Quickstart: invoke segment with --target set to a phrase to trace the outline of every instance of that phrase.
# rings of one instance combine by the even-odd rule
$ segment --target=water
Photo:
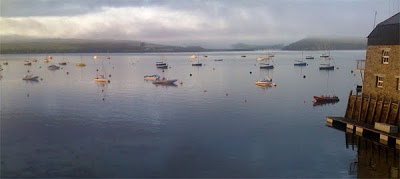
[[[94,54],[51,54],[54,60],[47,64],[42,61],[47,54],[1,55],[1,61],[8,59],[9,65],[3,67],[1,84],[1,176],[6,177],[156,177],[356,177],[349,173],[349,164],[358,156],[356,151],[345,148],[345,133],[325,126],[327,115],[344,116],[349,91],[361,83],[358,73],[355,77],[356,59],[365,59],[365,51],[333,51],[335,71],[319,71],[319,52],[308,52],[304,55],[314,55],[316,60],[306,60],[310,64],[305,67],[293,67],[294,60],[301,58],[301,52],[276,51],[274,60],[275,70],[260,70],[255,59],[266,52],[210,52],[199,54],[209,56],[201,59],[204,67],[191,67],[190,53],[142,54],[95,54],[101,56],[110,55],[112,60],[104,60],[105,72],[112,75],[110,84],[98,85],[93,81],[98,69],[102,72],[101,59],[93,60]],[[184,82],[175,86],[157,86],[143,80],[143,75],[157,74]],[[312,106],[312,95],[335,94],[342,100],[334,105]],[[267,88],[256,87],[253,83],[268,74],[278,86]],[[163,54],[171,68],[163,71],[155,68],[155,63]],[[44,79],[37,82],[27,82],[20,79],[28,71]],[[60,63],[63,58],[70,63],[62,69],[54,71],[47,70],[47,65]],[[39,60],[31,66],[24,66],[22,61],[35,58]],[[74,63],[80,63],[80,56],[87,67],[76,67]],[[216,62],[221,57],[224,61]]]

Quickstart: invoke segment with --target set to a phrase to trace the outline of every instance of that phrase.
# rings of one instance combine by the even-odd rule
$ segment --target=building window
[[[382,50],[382,63],[385,64],[389,64],[389,50]]]
[[[376,87],[383,88],[383,77],[377,76],[376,77]]]

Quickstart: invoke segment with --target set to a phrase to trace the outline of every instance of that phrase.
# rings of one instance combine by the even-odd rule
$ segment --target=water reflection
[[[357,155],[355,159],[349,165],[349,175],[357,175],[358,178],[399,178],[399,150],[395,148],[382,144],[377,141],[363,137],[350,133],[345,133],[346,143],[346,148],[350,148],[353,150],[357,149]]]

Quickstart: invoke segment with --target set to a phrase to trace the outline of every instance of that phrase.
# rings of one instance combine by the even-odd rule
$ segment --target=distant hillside
[[[325,48],[328,50],[355,50],[366,49],[367,45],[367,39],[365,38],[306,38],[301,40],[300,40],[289,45],[284,47],[283,50],[325,50]]]
[[[253,50],[270,49],[281,49],[285,46],[283,44],[271,45],[251,45],[242,43],[238,43],[231,46],[233,47],[231,48],[236,49],[242,49]]]
[[[9,37],[1,37],[0,46],[0,52],[3,53],[71,53],[94,53],[98,52],[121,53],[148,52],[193,52],[204,51],[207,49],[197,46],[184,47],[176,46],[160,45],[138,41],[124,40],[100,40],[78,39],[41,39],[29,38],[17,37],[13,38]]]

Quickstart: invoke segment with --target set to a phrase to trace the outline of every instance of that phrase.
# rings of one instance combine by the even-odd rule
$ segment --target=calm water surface
[[[190,53],[144,54],[52,54],[53,60],[49,63],[43,63],[46,54],[2,55],[1,61],[8,59],[9,65],[3,65],[1,84],[1,176],[6,177],[54,177],[58,176],[75,177],[357,177],[349,171],[349,166],[357,157],[357,151],[346,148],[345,133],[325,126],[327,115],[344,116],[349,91],[361,83],[358,75],[351,73],[356,67],[355,59],[365,59],[365,51],[333,51],[334,63],[339,69],[328,72],[319,70],[321,52],[306,52],[305,55],[314,55],[316,60],[308,60],[309,65],[305,67],[293,67],[294,60],[301,58],[301,52],[276,51],[274,60],[275,70],[260,70],[255,59],[266,52],[217,52],[198,54],[209,56],[201,59],[204,67],[191,67]],[[181,81],[183,85],[169,86],[158,86],[143,80],[143,75],[156,74]],[[342,100],[334,105],[312,106],[312,95],[335,94]],[[111,74],[111,83],[106,85],[96,84],[93,79],[101,68],[101,62],[106,55],[111,55],[111,60],[104,60],[106,74]],[[267,75],[272,78],[278,86],[267,88],[256,87],[253,83]],[[37,82],[28,82],[21,80],[28,70],[44,79]],[[155,62],[160,60],[162,54],[171,68],[163,70],[156,69]],[[60,70],[50,71],[46,66],[59,63],[63,59],[69,63]],[[24,60],[39,59],[31,66],[23,66]],[[87,67],[77,67],[81,56]],[[92,55],[101,55],[100,59],[94,60]],[[221,57],[224,61],[216,62]]]

